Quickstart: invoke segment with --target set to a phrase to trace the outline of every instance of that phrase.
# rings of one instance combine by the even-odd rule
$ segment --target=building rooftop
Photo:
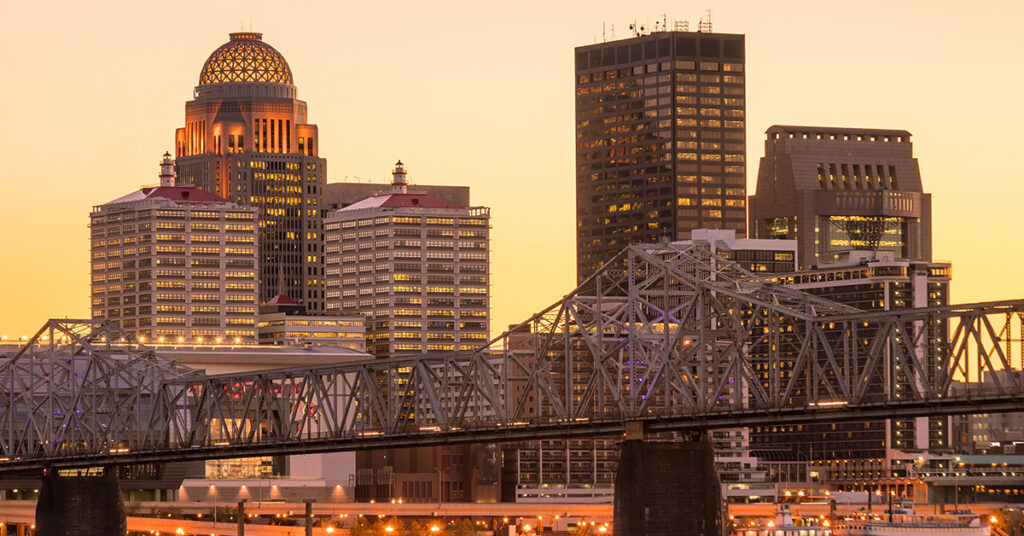
[[[200,86],[216,84],[235,83],[267,83],[291,85],[293,81],[292,73],[288,64],[282,55],[274,48],[262,40],[262,34],[255,32],[237,32],[229,34],[230,40],[216,49],[206,61],[201,72],[199,82]]]
[[[228,203],[229,201],[218,196],[193,187],[163,186],[145,187],[137,191],[106,203],[107,205],[145,200],[146,199],[166,199],[179,202],[216,203]]]
[[[829,127],[819,126],[776,125],[771,125],[766,131],[766,134],[778,133],[839,134],[894,136],[908,138],[911,136],[911,132],[904,130],[865,128]]]
[[[404,165],[399,159],[393,172],[393,181],[391,185],[391,192],[378,194],[354,203],[337,211],[337,212],[362,210],[376,208],[420,208],[443,209],[455,209],[462,208],[424,193],[409,193]]]
[[[431,208],[456,209],[460,207],[430,196],[426,194],[404,193],[389,193],[389,194],[374,196],[355,203],[338,210],[341,211],[347,211],[374,208]]]
[[[266,302],[269,305],[298,305],[295,301],[289,297],[283,294],[278,294]]]

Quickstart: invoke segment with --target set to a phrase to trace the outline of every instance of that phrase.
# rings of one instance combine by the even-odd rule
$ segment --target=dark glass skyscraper
[[[744,35],[700,32],[667,31],[575,48],[576,128],[577,272],[581,281],[629,243],[689,239],[693,228],[733,229],[742,237],[746,230]]]
[[[324,312],[322,222],[324,209],[321,202],[326,176],[326,161],[318,156],[319,142],[316,125],[307,123],[307,104],[297,99],[291,71],[282,54],[263,41],[260,33],[241,32],[230,34],[230,41],[215,50],[203,66],[194,99],[186,104],[186,124],[176,132],[177,180],[180,185],[194,186],[240,204],[258,208],[259,299],[262,304],[277,294],[286,294],[315,315]]]

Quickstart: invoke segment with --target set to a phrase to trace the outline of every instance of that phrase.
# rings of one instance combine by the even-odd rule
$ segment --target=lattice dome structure
[[[216,49],[206,61],[200,75],[199,86],[230,83],[267,83],[293,85],[292,73],[288,64],[282,55],[274,48],[262,40],[262,34],[255,32],[237,32],[229,34],[230,41]]]

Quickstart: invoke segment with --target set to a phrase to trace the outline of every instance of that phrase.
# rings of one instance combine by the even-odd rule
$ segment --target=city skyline
[[[601,40],[602,22],[614,23],[617,39],[629,36],[627,25],[637,19],[651,24],[666,8],[654,3],[628,8],[609,4],[589,6],[585,16],[555,5],[543,21],[505,5],[482,11],[449,4],[395,10],[345,7],[287,19],[275,17],[271,4],[248,4],[246,13],[217,6],[202,20],[189,19],[189,9],[168,13],[128,4],[94,11],[72,4],[54,13],[23,4],[11,8],[16,27],[0,38],[11,54],[13,81],[0,90],[12,102],[28,87],[39,106],[13,107],[11,125],[49,125],[46,136],[16,127],[0,133],[5,153],[0,169],[12,201],[0,221],[8,229],[1,244],[11,257],[0,289],[11,301],[0,319],[0,332],[12,337],[31,333],[46,317],[88,316],[88,209],[152,180],[159,155],[173,148],[172,130],[182,123],[181,103],[195,86],[204,58],[244,21],[287,57],[306,101],[315,108],[331,182],[358,177],[384,183],[392,162],[401,157],[414,171],[414,182],[471,186],[474,203],[493,207],[493,335],[549,304],[574,286],[573,47]],[[1014,200],[1021,197],[1020,173],[1003,164],[1013,152],[1012,128],[1022,120],[1022,108],[1011,103],[1020,75],[1010,71],[1012,51],[1021,50],[1021,38],[1007,27],[1014,14],[991,2],[963,12],[934,9],[935,4],[832,6],[793,2],[774,9],[750,3],[712,3],[715,31],[747,36],[747,161],[762,157],[762,133],[772,123],[903,129],[912,133],[924,183],[933,196],[935,258],[955,261],[952,303],[1019,295],[1024,286],[1010,275],[1017,253],[994,230],[1013,226]],[[667,15],[689,21],[693,29],[703,11],[696,9]],[[992,268],[991,253],[1008,251],[1005,263]],[[756,169],[747,166],[748,193],[753,191]],[[872,29],[868,32],[834,33],[840,27]],[[189,21],[188,39],[181,39],[180,26]],[[980,55],[978,42],[988,42],[991,49]]]

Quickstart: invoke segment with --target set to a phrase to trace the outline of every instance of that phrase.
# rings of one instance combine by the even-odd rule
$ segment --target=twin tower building
[[[318,128],[307,119],[307,103],[298,99],[291,69],[281,54],[254,32],[238,32],[209,56],[201,71],[193,100],[186,103],[185,124],[175,132],[175,157],[165,154],[159,183],[97,207],[91,213],[92,247],[92,315],[113,321],[137,339],[154,343],[252,343],[260,339],[258,313],[265,304],[298,306],[306,316],[328,318],[343,314],[365,317],[367,349],[376,355],[474,349],[487,341],[489,328],[488,208],[469,206],[468,188],[408,186],[403,163],[395,165],[393,185],[327,184],[327,160],[321,156]],[[332,321],[306,320],[317,325],[295,331],[288,342],[324,342],[335,337],[321,328]]]

